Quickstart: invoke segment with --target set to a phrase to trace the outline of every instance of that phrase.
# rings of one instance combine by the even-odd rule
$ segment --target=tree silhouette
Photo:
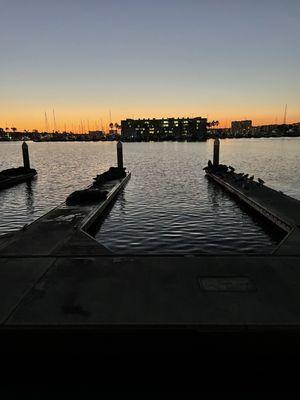
[[[212,127],[217,126],[219,125],[219,121],[217,119],[216,121],[215,120],[211,121],[209,124],[208,122],[208,127]]]
[[[11,127],[11,130],[14,132],[18,131],[17,130],[17,128],[15,127]]]

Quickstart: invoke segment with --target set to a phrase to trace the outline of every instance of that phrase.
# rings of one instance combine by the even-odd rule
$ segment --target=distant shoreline
[[[67,140],[53,140],[49,139],[41,140],[34,140],[29,138],[23,139],[6,140],[0,139],[0,143],[8,143],[21,142],[25,141],[39,143],[49,143],[51,142],[56,143],[60,143],[60,142],[64,143],[69,142],[69,143],[80,142],[90,142],[88,143],[102,142],[107,143],[112,142],[116,142],[120,140],[125,143],[145,143],[149,142],[154,143],[170,142],[183,143],[194,143],[205,142],[208,140],[216,138],[214,137],[219,137],[219,139],[271,139],[296,138],[300,137],[300,133],[296,135],[268,136],[239,136],[233,137],[231,136],[227,137],[216,135],[211,136],[201,140],[167,140],[169,139],[161,140],[127,140],[120,138],[121,139],[107,140],[93,140],[87,139],[71,140],[65,139]]]

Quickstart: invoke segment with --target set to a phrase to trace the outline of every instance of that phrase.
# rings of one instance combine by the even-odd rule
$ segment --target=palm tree
[[[11,127],[11,130],[14,132],[18,131],[17,130],[17,128],[15,127]]]

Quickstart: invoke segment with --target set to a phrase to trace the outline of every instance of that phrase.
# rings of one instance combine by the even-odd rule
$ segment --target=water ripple
[[[272,235],[268,229],[255,218],[251,217],[231,198],[219,188],[205,178],[202,169],[211,155],[212,141],[205,143],[133,143],[124,145],[125,163],[132,172],[132,178],[117,200],[114,206],[99,226],[96,239],[118,254],[184,253],[269,253],[274,247],[279,239]],[[34,220],[62,202],[69,193],[90,183],[93,176],[102,172],[115,163],[115,143],[29,143],[32,166],[38,170],[38,177],[31,184],[25,183],[0,192],[0,233],[6,233]],[[259,139],[221,140],[221,161],[232,164],[238,169],[262,178],[271,186],[300,199],[300,189],[298,183],[300,140],[296,139]],[[21,143],[0,143],[0,170],[21,164]]]

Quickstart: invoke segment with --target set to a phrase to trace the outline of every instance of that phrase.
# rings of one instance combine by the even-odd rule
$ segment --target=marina
[[[1,394],[23,398],[28,390],[43,399],[47,393],[86,397],[91,393],[158,393],[221,393],[246,393],[299,391],[300,331],[300,166],[299,28],[300,2],[296,0],[278,1],[122,1],[30,1],[3,1],[0,14],[2,39],[0,118],[0,292]]]
[[[214,165],[214,172],[207,171],[210,178],[245,201],[257,212],[263,210],[273,217],[273,221],[288,233],[287,237],[273,254],[265,256],[253,255],[240,255],[218,256],[214,255],[176,256],[138,256],[118,257],[92,238],[85,232],[105,210],[109,204],[120,192],[130,177],[130,172],[123,178],[106,182],[100,187],[108,192],[107,198],[98,203],[70,205],[62,204],[19,232],[2,237],[0,248],[2,302],[0,312],[2,329],[33,327],[68,327],[73,330],[84,325],[92,325],[99,331],[108,327],[115,330],[124,325],[136,329],[137,325],[171,328],[175,326],[187,326],[201,335],[207,332],[237,332],[243,337],[245,330],[257,340],[256,332],[267,332],[271,335],[279,331],[289,334],[299,331],[299,303],[300,299],[299,260],[297,223],[299,202],[274,190],[269,196],[269,188],[260,186],[247,192],[220,176],[219,165]],[[273,208],[279,198],[278,209]]]
[[[224,191],[221,204],[231,203],[237,215],[240,205],[247,203],[245,214],[255,214],[257,219],[267,220],[281,231],[283,239],[267,254],[183,254],[140,254],[118,255],[94,233],[101,219],[103,224],[118,205],[136,171],[124,172],[122,146],[117,145],[117,167],[110,167],[100,173],[82,191],[75,187],[61,204],[18,231],[12,231],[0,237],[0,336],[5,346],[2,356],[6,366],[13,368],[12,361],[20,363],[29,357],[34,363],[35,376],[39,383],[48,381],[49,375],[45,376],[37,366],[45,364],[59,373],[58,381],[65,383],[65,368],[71,378],[70,385],[75,386],[74,377],[81,382],[88,382],[95,372],[89,366],[79,373],[77,363],[88,365],[89,355],[104,360],[101,374],[105,379],[104,387],[111,385],[113,375],[109,374],[109,367],[116,375],[116,359],[119,367],[128,357],[136,366],[143,365],[143,369],[137,368],[117,372],[124,388],[130,386],[132,370],[141,383],[152,364],[164,376],[163,365],[167,368],[172,377],[172,385],[181,387],[182,378],[194,388],[197,379],[189,366],[178,378],[178,385],[173,380],[178,371],[173,368],[179,362],[183,365],[190,365],[191,359],[202,359],[207,374],[208,365],[212,373],[204,385],[209,384],[216,374],[225,388],[231,378],[232,370],[241,383],[244,372],[237,366],[246,364],[248,370],[255,371],[264,359],[264,375],[261,379],[264,386],[271,375],[275,377],[273,355],[276,348],[276,359],[290,366],[290,360],[300,356],[300,301],[299,240],[298,229],[299,201],[268,187],[260,181],[249,181],[240,173],[219,171],[219,161],[214,170],[206,171],[210,190]],[[18,377],[19,382],[28,381],[30,371],[24,370]],[[122,224],[119,224],[113,235],[122,235]],[[6,382],[14,382],[13,375],[6,375]],[[166,359],[164,364],[156,366],[158,360]],[[233,364],[228,374],[228,360]],[[17,188],[12,188],[2,192],[7,193]],[[161,385],[168,384],[165,377]],[[214,157],[221,158],[216,150]],[[204,174],[199,164],[199,173]],[[227,192],[236,199],[231,199]]]

